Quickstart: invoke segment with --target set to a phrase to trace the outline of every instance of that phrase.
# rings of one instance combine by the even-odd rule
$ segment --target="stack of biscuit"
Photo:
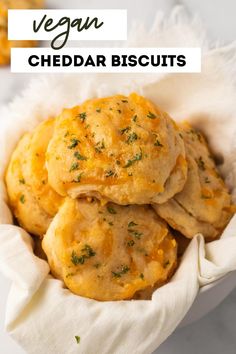
[[[38,9],[42,8],[44,4],[44,0],[0,0],[0,65],[5,65],[9,64],[10,60],[10,51],[12,47],[31,47],[36,45],[36,41],[20,41],[8,40],[8,9]]]
[[[120,95],[105,98],[89,100],[79,106],[63,110],[59,116],[43,122],[32,132],[25,134],[21,139],[12,155],[6,174],[6,181],[10,206],[19,224],[30,233],[40,237],[53,275],[62,280],[71,291],[78,295],[102,301],[148,298],[155,289],[168,281],[176,268],[177,264],[177,241],[191,239],[197,233],[201,233],[208,241],[218,237],[233,215],[234,210],[229,193],[222,179],[217,172],[215,164],[206,142],[202,135],[187,124],[178,125],[163,111],[145,98],[133,93],[127,97]]]

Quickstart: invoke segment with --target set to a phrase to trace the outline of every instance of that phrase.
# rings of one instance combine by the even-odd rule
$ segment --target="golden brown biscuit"
[[[0,0],[0,65],[4,65],[9,64],[10,60],[10,51],[12,47],[32,47],[36,46],[37,42],[35,41],[21,41],[23,40],[15,41],[9,41],[7,31],[8,33],[8,9],[33,9],[42,8],[44,5],[44,0]]]
[[[71,291],[81,296],[103,301],[128,299],[132,298],[137,291],[162,284],[166,280],[176,264],[177,254],[176,242],[170,233],[165,222],[161,220],[149,206],[119,206],[112,203],[103,206],[97,201],[75,200],[67,198],[52,222],[43,240],[42,246],[48,258],[49,264],[53,274],[62,279]]]
[[[29,232],[40,236],[44,235],[52,218],[56,213],[63,200],[48,184],[47,171],[45,165],[45,154],[49,141],[52,136],[54,127],[54,119],[50,119],[40,124],[31,134],[27,134],[21,139],[12,156],[6,175],[6,182],[11,205],[13,209],[13,213],[17,218],[20,224]]]
[[[227,189],[222,179],[218,173],[214,162],[207,145],[202,135],[187,124],[181,126],[181,133],[185,143],[188,166],[188,175],[186,183],[182,191],[174,196],[171,200],[161,205],[153,205],[156,212],[170,224],[174,229],[178,230],[187,237],[191,238],[197,233],[202,233],[205,238],[211,240],[217,237],[227,224],[234,212],[234,208],[231,204],[231,198]]]
[[[12,155],[7,171],[6,176],[6,184],[11,208],[20,225],[26,230],[31,233],[37,235],[43,236],[47,229],[51,220],[48,214],[40,206],[36,198],[33,194],[31,189],[23,173],[23,167],[26,162],[27,150],[29,147],[31,138],[30,134],[25,134],[18,144],[15,150]]]
[[[51,187],[48,183],[48,175],[45,164],[45,154],[50,140],[53,134],[55,119],[50,119],[43,122],[33,131],[30,143],[27,152],[27,156],[24,170],[25,172],[25,177],[31,189],[39,204],[50,216],[54,216],[57,212],[59,207],[63,200],[63,198],[56,193]]]
[[[63,196],[69,195],[73,197],[91,196],[110,201],[123,205],[134,204],[163,203],[182,189],[186,180],[187,168],[185,157],[185,151],[183,142],[179,135],[178,129],[170,117],[146,99],[136,94],[132,94],[128,97],[119,95],[106,98],[90,100],[79,106],[72,109],[65,109],[57,119],[54,134],[47,151],[47,163],[49,182],[58,193]]]

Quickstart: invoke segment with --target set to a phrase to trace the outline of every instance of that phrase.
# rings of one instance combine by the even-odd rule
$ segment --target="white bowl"
[[[198,320],[207,314],[219,305],[230,293],[236,286],[236,270],[228,274],[220,279],[208,285],[201,288],[198,295],[195,300],[192,306],[184,318],[179,325],[179,328],[184,327]]]

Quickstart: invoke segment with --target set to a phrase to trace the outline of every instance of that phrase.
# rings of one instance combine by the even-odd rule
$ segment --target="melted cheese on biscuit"
[[[231,198],[226,186],[217,171],[216,167],[205,140],[201,134],[186,124],[181,126],[181,134],[184,140],[186,149],[186,156],[188,164],[188,175],[186,183],[182,191],[175,195],[173,199],[161,205],[155,205],[154,207],[158,214],[162,217],[174,228],[180,231],[187,237],[192,238],[196,233],[200,232],[208,239],[212,239],[218,236],[233,215],[234,209],[231,203]]]
[[[73,200],[68,198],[60,209],[50,226],[43,240],[43,248],[47,256],[53,274],[62,279],[71,291],[79,295],[103,301],[129,299],[138,291],[149,287],[153,287],[167,280],[176,263],[176,256],[177,246],[166,225],[149,206],[119,206],[112,203],[103,206],[97,201],[89,202],[85,200]]]
[[[47,165],[50,185],[62,196],[70,195],[74,198],[84,196],[94,196],[100,199],[109,200],[121,205],[132,204],[144,204],[154,202],[162,203],[181,190],[186,180],[187,169],[184,145],[176,126],[167,114],[147,100],[134,93],[127,97],[119,95],[106,98],[90,100],[75,108],[64,110],[57,119],[54,134],[47,151]]]

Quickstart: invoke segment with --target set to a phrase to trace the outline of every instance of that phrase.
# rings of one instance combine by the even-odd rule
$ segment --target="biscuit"
[[[215,164],[205,140],[201,134],[185,123],[181,128],[181,134],[185,142],[186,154],[188,165],[188,175],[186,183],[182,191],[174,196],[171,200],[161,205],[155,204],[153,207],[160,216],[168,222],[170,226],[179,231],[188,238],[192,238],[196,233],[202,233],[205,238],[209,240],[217,238],[232,216],[235,208],[231,204],[231,198],[227,189],[222,179],[219,175]]]
[[[14,215],[17,219],[19,223],[24,229],[33,234],[41,236],[45,233],[48,227],[51,220],[50,216],[40,206],[36,198],[33,194],[31,189],[23,173],[23,167],[26,162],[27,150],[30,143],[31,135],[26,133],[21,139],[12,155],[6,174],[6,184],[9,198],[9,202]]]
[[[63,200],[63,198],[56,193],[51,187],[48,183],[48,176],[46,167],[45,162],[45,154],[50,140],[53,134],[55,119],[48,119],[40,124],[33,132],[29,146],[27,152],[27,157],[24,170],[25,172],[25,177],[29,185],[41,208],[43,208],[50,216],[54,216],[57,212],[59,207]]]
[[[154,289],[159,285],[166,282],[176,265],[177,253],[177,245],[165,222],[159,218],[150,206],[121,206],[111,203],[104,205],[94,200],[90,202],[83,199],[74,200],[70,198],[66,198],[65,202],[61,207],[51,224],[42,242],[43,249],[46,254],[53,275],[63,280],[67,287],[74,293],[81,296],[103,301],[130,299],[139,291],[148,288]]]
[[[38,9],[44,7],[44,0],[0,0],[0,65],[5,65],[9,64],[10,60],[10,54],[11,48],[16,47],[32,47],[36,46],[37,42],[33,41],[25,40],[26,41],[18,40],[19,41],[13,40],[8,40],[8,9]]]
[[[43,122],[30,134],[26,134],[20,141],[13,154],[6,173],[6,183],[10,201],[14,213],[20,224],[29,232],[42,237],[45,233],[53,216],[57,213],[58,209],[63,201],[63,198],[54,191],[48,183],[47,172],[45,165],[45,154],[48,144],[53,133],[54,125],[54,118]]]
[[[110,201],[121,205],[134,204],[164,203],[183,188],[187,174],[187,166],[185,158],[185,150],[183,141],[179,134],[178,128],[170,117],[160,109],[144,98],[132,93],[129,97],[118,95],[106,98],[89,100],[80,106],[64,110],[56,120],[54,134],[47,151],[47,163],[49,183],[62,196],[70,195],[72,198],[89,196],[95,197],[101,200]]]

